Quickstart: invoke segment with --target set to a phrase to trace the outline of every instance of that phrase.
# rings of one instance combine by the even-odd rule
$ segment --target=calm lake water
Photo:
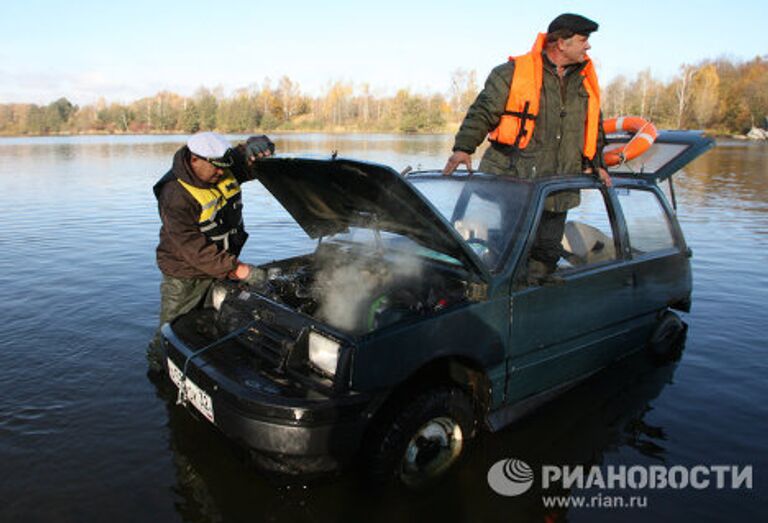
[[[505,521],[760,521],[768,511],[768,344],[766,337],[768,290],[768,145],[726,140],[675,177],[680,220],[694,254],[694,299],[686,348],[680,361],[655,370],[638,358],[627,359],[505,431],[477,438],[460,468],[436,488],[415,494],[371,487],[353,472],[306,485],[280,483],[249,466],[239,449],[168,401],[145,376],[144,348],[156,324],[160,275],[153,262],[159,222],[150,186],[169,168],[172,155],[186,137],[0,138],[0,180],[6,217],[0,235],[0,311],[3,323],[0,341],[0,521]],[[485,477],[492,463],[513,456],[536,468],[541,465],[753,465],[753,489],[677,489],[606,493],[647,495],[647,508],[545,509],[538,492],[508,499],[490,490]],[[280,153],[339,155],[386,163],[399,170],[405,167],[441,168],[453,144],[450,136],[328,135],[274,135]],[[251,237],[242,257],[254,264],[303,252],[314,245],[256,181],[245,186],[246,218]],[[572,494],[606,495],[595,488]]]

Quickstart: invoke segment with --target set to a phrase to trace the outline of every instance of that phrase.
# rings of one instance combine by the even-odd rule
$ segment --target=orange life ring
[[[633,159],[647,151],[651,146],[657,137],[658,133],[656,127],[648,121],[640,117],[633,116],[606,119],[603,123],[605,133],[608,134],[624,131],[635,135],[624,145],[610,149],[604,151],[603,155],[606,166],[612,166],[617,165]]]

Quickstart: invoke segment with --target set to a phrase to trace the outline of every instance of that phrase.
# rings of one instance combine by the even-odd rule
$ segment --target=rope
[[[256,320],[252,320],[242,327],[231,332],[223,337],[196,351],[189,355],[184,362],[176,404],[179,405],[186,406],[187,402],[186,389],[186,379],[188,366],[191,360],[202,354],[210,349],[222,344],[222,343],[238,336],[250,328],[254,324],[256,323]]]

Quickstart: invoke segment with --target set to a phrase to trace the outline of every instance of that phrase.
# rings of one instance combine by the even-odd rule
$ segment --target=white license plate
[[[211,397],[198,386],[187,376],[182,383],[182,371],[168,358],[167,360],[169,375],[174,384],[179,388],[184,386],[187,400],[207,419],[214,424],[214,414]]]

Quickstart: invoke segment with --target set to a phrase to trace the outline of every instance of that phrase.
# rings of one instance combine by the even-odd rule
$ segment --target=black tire
[[[381,420],[369,437],[368,446],[368,474],[378,482],[387,482],[393,479],[410,488],[418,488],[433,482],[444,475],[463,455],[468,441],[474,435],[475,419],[472,401],[461,389],[453,387],[441,387],[419,394],[401,410],[388,418]]]
[[[659,320],[655,329],[648,342],[648,352],[654,362],[658,364],[661,364],[678,359],[682,351],[687,330],[687,325],[682,321],[678,315],[670,311],[666,311]]]

